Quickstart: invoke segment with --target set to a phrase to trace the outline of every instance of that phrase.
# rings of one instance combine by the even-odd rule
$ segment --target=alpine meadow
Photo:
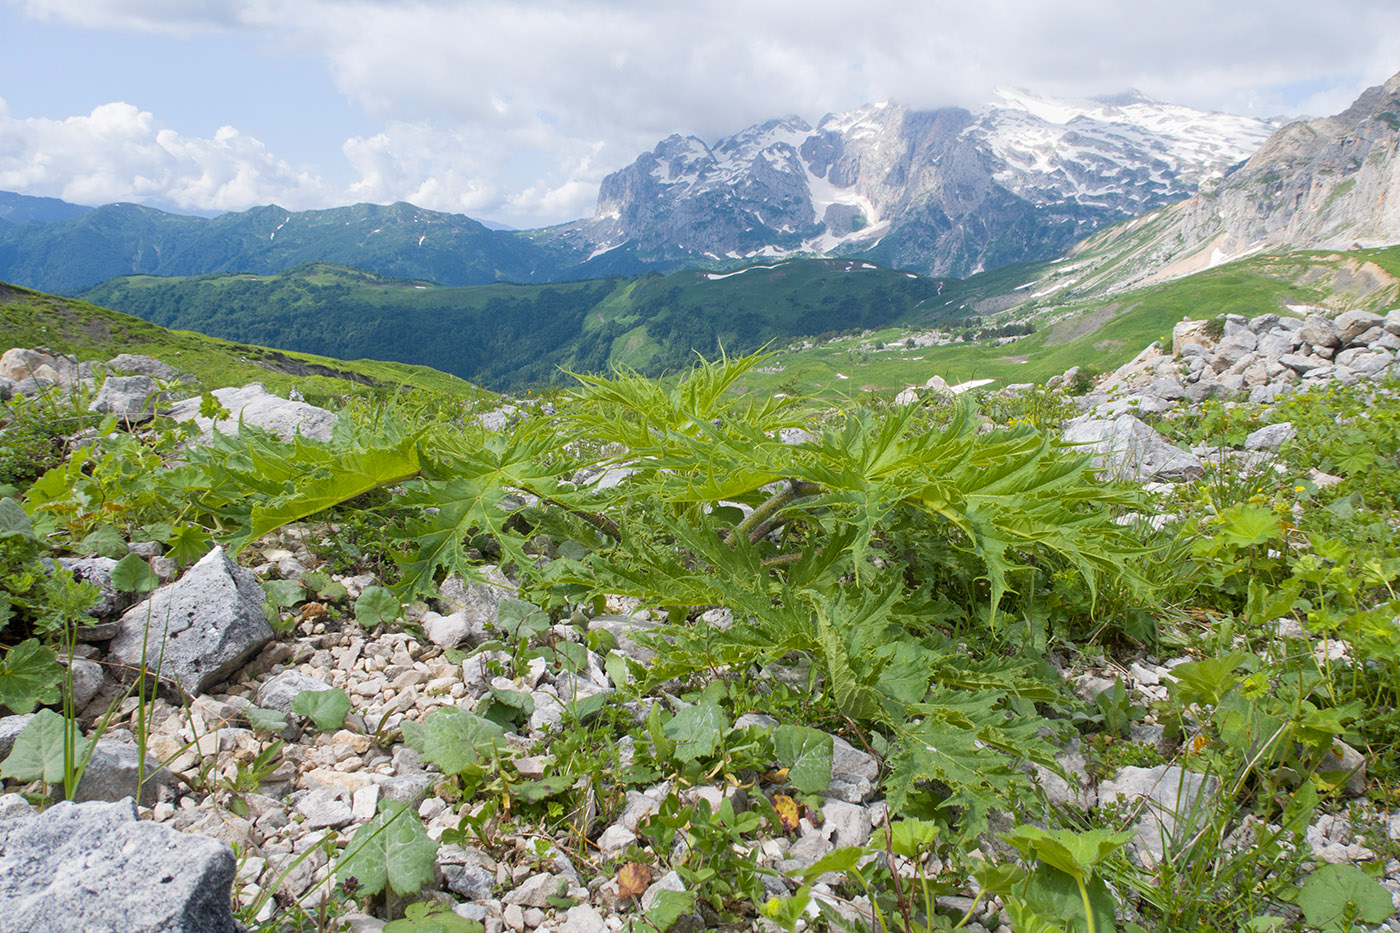
[[[206,141],[115,102],[61,121],[1,101],[0,200],[0,898],[0,933],[83,930],[191,933],[774,933],[1228,933],[1400,931],[1400,74],[1357,93],[1331,117],[1258,117],[1164,102],[1137,90],[1092,98],[1001,89],[976,106],[950,77],[935,99],[855,105],[851,86],[783,90],[809,55],[840,81],[916,81],[897,23],[869,34],[870,13],[847,10],[846,65],[815,34],[750,10],[743,40],[705,4],[715,31],[683,29],[715,62],[681,53],[658,24],[691,23],[690,12],[615,8],[527,16],[469,4],[354,6],[335,1],[264,26],[256,4],[176,15],[173,10],[0,7],[29,43],[54,34],[210,55],[211,74],[282,82],[304,144],[355,112],[341,155],[361,176],[350,185],[227,124]],[[1240,77],[1263,52],[1241,44],[1237,69],[1200,69],[1231,92],[1315,104],[1337,87],[1295,61],[1268,82]],[[1116,43],[1139,50],[1141,73],[1169,86],[1154,51],[1082,25],[1064,49],[1125,74]],[[551,90],[573,47],[606,26],[611,58]],[[673,54],[674,88],[637,81],[615,102],[615,74]],[[819,91],[846,103],[819,119],[755,114]],[[418,43],[366,92],[363,73],[407,33]],[[258,79],[218,56],[269,37]],[[754,98],[719,107],[718,69],[732,69]],[[67,200],[130,175],[137,180],[97,207]],[[462,90],[403,89],[441,65]],[[1059,63],[1046,86],[1078,87],[1077,66]],[[97,133],[90,165],[72,153],[86,132]],[[228,100],[191,75],[212,113]],[[440,61],[434,28],[463,47]],[[1006,24],[1006,57],[1031,47]],[[1196,77],[1182,99],[1211,100]]]

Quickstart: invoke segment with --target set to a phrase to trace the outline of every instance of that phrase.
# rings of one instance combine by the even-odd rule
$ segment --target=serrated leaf
[[[863,847],[847,846],[836,849],[820,858],[811,866],[797,873],[798,878],[805,883],[815,882],[820,876],[829,872],[841,873],[853,870],[868,853]]]
[[[675,743],[674,757],[683,763],[714,754],[723,735],[729,728],[729,720],[719,705],[712,701],[703,701],[694,705],[683,707],[664,727],[665,735]]]
[[[1048,831],[1033,825],[1022,825],[1003,835],[1003,839],[1019,850],[1067,874],[1087,879],[1093,876],[1099,864],[1115,851],[1127,844],[1135,835],[1130,831],[1117,833],[1104,829],[1095,829],[1081,832],[1065,829]]]
[[[22,782],[39,781],[53,785],[63,784],[65,777],[65,746],[68,720],[51,710],[39,710],[16,738],[10,753],[0,765],[0,778]],[[72,752],[72,762],[75,767],[85,754],[90,741],[77,734]]]
[[[777,760],[789,768],[788,780],[803,793],[823,793],[830,787],[832,772],[833,740],[831,736],[821,731],[807,727],[783,724],[774,731],[774,746]]]
[[[427,715],[422,724],[422,753],[426,759],[439,767],[447,775],[457,774],[480,762],[492,752],[494,746],[504,742],[505,730],[496,723],[456,707],[440,707]]]
[[[695,907],[696,895],[689,891],[679,892],[671,890],[660,890],[651,907],[645,911],[647,920],[663,933],[668,930],[683,916],[687,914]]]
[[[295,441],[295,458],[308,469],[292,485],[289,493],[265,504],[254,504],[249,527],[239,538],[253,541],[284,525],[317,513],[377,488],[396,485],[416,475],[420,468],[416,436],[404,438],[394,446],[378,446],[370,449],[337,447],[333,449],[308,443],[299,436]],[[313,473],[311,467],[321,467]]]
[[[322,690],[303,690],[291,702],[291,712],[311,719],[318,729],[325,731],[341,728],[351,707],[350,700],[344,690],[337,688]]]
[[[356,622],[363,627],[370,628],[395,621],[399,618],[402,612],[402,605],[390,590],[380,586],[373,585],[364,589],[353,605]]]
[[[63,670],[54,651],[43,645],[38,639],[30,638],[9,649],[0,661],[0,706],[18,714],[30,713],[37,705],[55,704],[60,701],[63,678]]]
[[[187,524],[172,529],[168,537],[162,539],[169,549],[168,555],[182,566],[186,566],[197,561],[207,553],[213,544],[212,537],[206,529],[197,525]]]
[[[426,833],[417,815],[402,802],[386,801],[380,805],[380,812],[373,820],[356,830],[335,869],[335,876],[343,882],[346,877],[354,877],[359,885],[358,892],[365,895],[377,894],[387,886],[400,896],[411,895],[433,880],[438,846]]]
[[[29,538],[33,538],[34,534],[31,519],[21,504],[13,498],[7,497],[0,499],[0,536],[9,536]]]
[[[111,580],[113,587],[120,592],[137,593],[149,593],[160,585],[159,578],[151,567],[147,560],[134,553],[128,553],[125,557],[121,558],[111,570]]]
[[[459,916],[446,906],[440,903],[416,902],[407,906],[401,919],[392,921],[384,925],[382,933],[483,933],[484,928],[480,922]]]

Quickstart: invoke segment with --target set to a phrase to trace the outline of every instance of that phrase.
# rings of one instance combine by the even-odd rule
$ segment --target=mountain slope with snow
[[[623,246],[652,261],[698,260],[729,261],[798,254],[859,255],[926,273],[960,276],[1005,263],[1048,257],[1100,227],[1189,196],[1200,183],[1247,157],[1274,129],[1268,122],[1161,103],[1135,93],[1087,101],[1050,100],[1022,92],[1000,92],[996,101],[974,112],[957,108],[920,112],[895,103],[879,103],[824,117],[815,127],[795,116],[756,125],[710,145],[696,137],[671,136],[602,183],[594,218],[554,229],[550,236],[593,258]]]

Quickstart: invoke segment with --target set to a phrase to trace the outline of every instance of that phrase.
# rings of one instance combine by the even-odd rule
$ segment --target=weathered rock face
[[[171,680],[187,693],[199,693],[223,679],[274,636],[262,611],[263,591],[251,573],[233,563],[221,548],[214,548],[178,581],[155,591],[150,598],[127,611],[121,619],[120,628],[109,647],[109,659],[132,668],[143,665],[150,674]]]
[[[867,250],[889,265],[960,277],[986,267],[1054,254],[1095,228],[1188,196],[1203,177],[1244,157],[1266,138],[1270,125],[1258,120],[1197,112],[1132,95],[1089,101],[1047,101],[1020,94],[1008,94],[976,112],[955,108],[921,112],[885,102],[825,117],[814,127],[794,116],[757,125],[710,145],[695,137],[672,136],[603,181],[594,218],[562,227],[556,235],[595,254],[628,244],[644,259],[769,257],[793,252],[849,254]]]
[[[157,404],[162,400],[159,385],[151,377],[143,375],[111,376],[104,381],[96,398],[89,404],[89,410],[96,413],[115,415],[128,423],[142,423],[151,419]]]
[[[1095,280],[1101,259],[1104,278],[1118,289],[1184,276],[1260,250],[1336,249],[1387,245],[1400,241],[1400,103],[1400,73],[1381,85],[1367,90],[1345,111],[1330,117],[1288,124],[1270,136],[1238,170],[1182,203],[1168,207],[1155,220],[1156,233],[1145,239],[1125,228],[1106,232],[1087,245],[1096,255],[1078,275],[1081,287]],[[1380,268],[1356,262],[1353,272],[1386,275]]]
[[[303,402],[281,398],[272,394],[260,383],[251,383],[241,388],[216,389],[212,394],[230,413],[229,418],[215,422],[200,415],[201,398],[186,399],[172,407],[170,414],[175,421],[195,421],[202,431],[201,441],[208,443],[214,431],[226,434],[237,433],[240,422],[273,432],[286,441],[298,435],[320,441],[328,441],[337,416],[332,412]]]
[[[148,821],[138,821],[133,802],[71,804],[63,801],[37,813],[16,794],[0,798],[0,933],[69,933],[80,930],[108,930],[126,933],[234,933],[240,928],[230,913],[230,889],[236,872],[231,848],[206,837],[184,834]]]
[[[1203,465],[1197,457],[1168,443],[1154,430],[1132,414],[1124,414],[1112,420],[1090,418],[1072,422],[1063,435],[1065,444],[1082,445],[1084,450],[1093,454],[1096,467],[1119,479],[1129,479],[1142,482],[1199,478],[1203,473]]]

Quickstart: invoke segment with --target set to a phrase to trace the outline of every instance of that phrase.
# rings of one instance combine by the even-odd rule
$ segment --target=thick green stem
[[[777,493],[758,507],[733,530],[733,535],[744,535],[752,542],[759,538],[773,527],[771,523],[781,510],[800,498],[813,495],[821,488],[816,484],[798,480],[790,480],[787,488]]]
[[[1095,933],[1094,923],[1091,906],[1084,878],[1082,874],[1075,874],[1074,876],[1079,888],[1081,894],[1087,925],[1087,933]]]

